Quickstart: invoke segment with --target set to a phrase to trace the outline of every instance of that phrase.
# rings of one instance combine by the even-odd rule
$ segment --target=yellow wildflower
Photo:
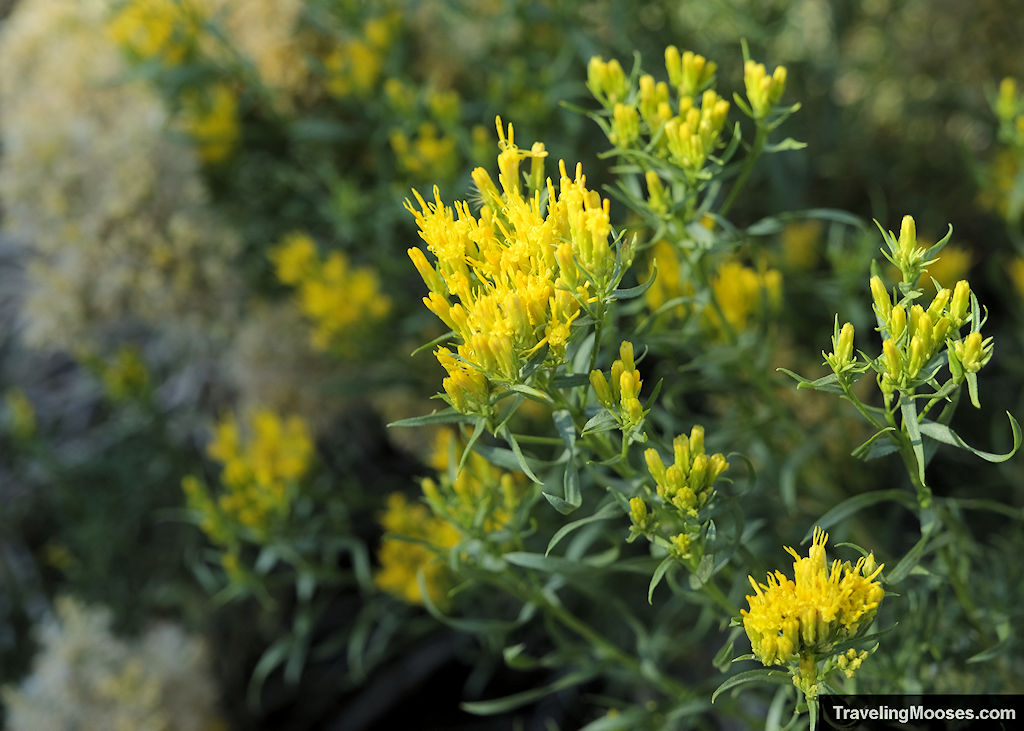
[[[720,267],[711,284],[714,298],[721,310],[721,314],[713,307],[708,307],[705,311],[705,316],[712,327],[721,332],[726,330],[726,326],[734,332],[745,330],[753,314],[765,311],[772,312],[781,305],[781,274],[777,270],[769,269],[759,272],[734,260],[728,260]]]
[[[109,36],[130,54],[142,60],[158,60],[168,65],[179,65],[194,46],[206,17],[198,4],[189,0],[131,0],[122,5],[110,22],[107,29]]]
[[[289,235],[269,253],[280,282],[297,287],[298,303],[302,312],[313,323],[312,344],[320,350],[336,349],[345,354],[357,347],[361,335],[390,312],[391,299],[381,292],[380,281],[375,271],[367,267],[352,267],[346,255],[340,252],[331,252],[323,262],[317,257],[315,243],[307,234],[296,232]]]
[[[232,531],[225,521],[233,522],[253,532],[258,541],[265,539],[276,522],[288,516],[297,486],[311,467],[313,456],[313,442],[308,426],[297,417],[282,418],[269,411],[256,411],[249,420],[244,434],[235,418],[228,416],[215,426],[214,437],[207,447],[207,454],[222,464],[221,479],[222,491],[215,502],[196,477],[188,476],[182,482],[190,506],[202,516],[201,528],[215,541],[223,545],[229,544]]]
[[[118,349],[111,362],[103,365],[100,375],[108,395],[115,401],[120,401],[139,396],[145,393],[149,385],[149,373],[137,347],[127,346]]]
[[[508,524],[522,501],[528,483],[522,473],[502,471],[477,452],[470,452],[460,471],[458,465],[466,444],[451,429],[439,430],[428,462],[438,472],[438,481],[426,477],[421,484],[425,496],[435,512],[468,533],[480,524],[486,533],[500,530]]]
[[[410,505],[404,495],[396,493],[389,496],[386,511],[381,517],[381,524],[386,532],[395,537],[384,536],[378,555],[380,567],[375,577],[375,583],[381,589],[410,603],[423,603],[418,576],[422,572],[429,597],[435,604],[443,602],[444,594],[451,585],[451,575],[439,552],[457,545],[460,539],[458,532],[449,522],[431,515],[425,505]]]
[[[1024,302],[1024,257],[1017,257],[1010,262],[1009,269],[1009,274],[1015,291],[1020,299]]]
[[[788,223],[781,232],[781,241],[784,261],[789,268],[806,271],[815,268],[819,258],[819,249],[822,243],[822,224],[818,219]]]
[[[436,264],[430,265],[421,249],[410,249],[409,254],[430,290],[423,303],[453,331],[458,342],[455,353],[441,346],[434,354],[449,373],[443,384],[453,406],[463,412],[490,413],[488,396],[492,383],[509,384],[518,382],[520,370],[527,359],[546,345],[550,361],[558,362],[564,356],[572,322],[581,314],[581,302],[608,288],[615,261],[610,242],[609,202],[588,189],[580,165],[570,179],[563,161],[559,163],[560,180],[558,188],[548,179],[546,205],[542,205],[540,186],[546,152],[539,142],[528,151],[516,147],[511,124],[506,135],[499,118],[497,122],[501,151],[498,157],[500,189],[482,167],[471,174],[484,204],[476,218],[465,201],[455,202],[454,209],[443,204],[436,186],[430,204],[414,189],[418,208],[405,201]],[[522,190],[520,163],[530,158],[529,191]]]
[[[760,584],[748,576],[755,593],[747,597],[750,609],[741,611],[744,626],[755,655],[764,665],[789,665],[798,686],[809,695],[817,695],[817,659],[831,655],[835,644],[853,637],[871,622],[885,593],[876,579],[884,566],[876,566],[873,555],[860,558],[855,565],[837,559],[828,564],[825,551],[828,534],[816,527],[808,556],[802,558],[793,548],[785,547],[794,559],[794,578],[790,579],[779,571],[767,574],[767,584]]]
[[[689,435],[679,435],[673,441],[674,463],[666,467],[658,451],[653,448],[647,449],[644,454],[649,472],[655,481],[657,494],[665,504],[673,507],[685,518],[695,518],[699,510],[714,496],[714,484],[720,475],[728,469],[729,464],[721,453],[707,455],[704,446],[704,428],[696,424]]]
[[[458,166],[457,146],[455,138],[446,134],[440,135],[435,125],[429,122],[423,122],[419,127],[417,135],[411,139],[400,130],[394,130],[390,136],[390,142],[397,159],[399,169],[417,179],[434,178],[441,180],[450,180],[455,176]]]
[[[787,77],[787,69],[782,66],[776,67],[772,75],[768,76],[764,65],[751,61],[747,61],[744,68],[744,81],[751,110],[755,119],[760,120],[768,116],[772,109],[779,101],[784,91]]]
[[[234,151],[240,136],[237,98],[233,89],[225,83],[219,83],[201,91],[194,91],[183,96],[182,123],[185,130],[196,142],[199,155],[206,163],[215,163],[224,160]]]

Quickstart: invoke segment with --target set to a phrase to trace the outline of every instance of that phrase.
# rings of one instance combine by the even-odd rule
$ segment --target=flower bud
[[[883,355],[887,373],[894,381],[898,381],[903,371],[902,364],[902,360],[896,345],[892,339],[887,339],[883,344]]]
[[[959,280],[955,286],[952,296],[949,309],[949,316],[954,329],[958,329],[966,320],[968,308],[970,304],[970,288],[969,283],[965,280]]]
[[[941,316],[946,306],[950,299],[951,293],[950,289],[942,288],[935,296],[927,312],[933,322],[937,322]]]
[[[877,276],[872,276],[870,282],[870,287],[875,305],[875,310],[882,322],[888,322],[892,308],[892,303],[888,292],[881,279]]]
[[[889,326],[890,334],[891,338],[895,340],[899,338],[905,330],[907,325],[907,318],[906,311],[903,305],[899,304],[892,308]]]
[[[603,372],[599,370],[592,370],[589,375],[591,385],[600,404],[609,409],[613,403],[613,395],[610,387]]]

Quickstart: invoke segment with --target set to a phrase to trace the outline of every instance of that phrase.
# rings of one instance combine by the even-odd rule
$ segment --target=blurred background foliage
[[[429,412],[442,372],[428,352],[408,354],[444,331],[419,302],[423,287],[404,251],[420,241],[402,204],[413,186],[449,201],[469,195],[473,167],[493,168],[495,115],[514,123],[521,141],[543,140],[553,159],[583,160],[591,190],[615,179],[599,127],[564,104],[594,107],[584,83],[590,57],[618,58],[628,72],[635,50],[654,69],[670,43],[718,62],[718,89],[742,90],[742,39],[756,59],[789,69],[785,100],[802,104],[782,130],[808,148],[765,157],[729,215],[739,229],[773,216],[740,243],[732,270],[721,270],[722,298],[760,301],[735,314],[736,342],[708,350],[674,345],[671,312],[650,324],[645,379],[666,378],[666,408],[706,424],[717,448],[743,451],[756,466],[759,487],[750,552],[769,565],[826,510],[856,493],[905,483],[901,467],[888,461],[854,462],[848,453],[869,435],[834,398],[794,390],[777,366],[816,376],[835,312],[867,334],[872,317],[865,284],[880,241],[871,218],[888,228],[910,211],[924,240],[955,230],[935,277],[949,283],[966,276],[988,310],[997,352],[982,381],[983,410],[962,408],[953,424],[970,444],[1000,452],[1007,447],[1004,410],[1023,414],[1024,186],[1024,13],[999,0],[688,2],[241,0],[10,0],[0,3],[0,453],[0,674],[13,728],[36,728],[31,704],[67,703],[113,708],[131,682],[151,694],[124,715],[140,728],[388,728],[403,723],[457,728],[576,727],[593,720],[591,695],[611,690],[595,681],[487,719],[469,715],[457,703],[536,688],[558,678],[558,668],[505,661],[517,641],[539,656],[559,637],[531,623],[475,638],[435,621],[407,591],[423,556],[382,536],[386,529],[442,542],[418,500],[418,479],[451,468],[432,428],[386,429],[386,422]],[[1023,551],[1024,468],[1018,458],[980,471],[964,452],[942,449],[929,467],[936,494],[995,500],[1003,512],[970,512],[956,541],[938,548],[963,582],[955,604],[933,576],[914,576],[917,607],[900,612],[900,621],[922,627],[892,635],[865,679],[937,691],[1020,692],[1019,608],[1012,556]],[[661,659],[685,682],[699,682],[723,639],[710,612],[693,617],[676,594],[662,606],[632,608],[654,627],[696,627],[649,641],[678,644]],[[898,557],[915,541],[912,515],[878,504],[845,527],[843,538]],[[113,681],[74,691],[39,680],[88,624],[85,650]],[[591,618],[614,643],[622,631],[613,613],[596,611],[604,585],[581,591],[573,609]],[[204,718],[137,720],[181,693],[193,691]],[[155,631],[191,659],[149,660]],[[647,578],[616,576],[615,595],[643,597]],[[514,605],[484,593],[479,616],[509,617]],[[660,267],[650,309],[671,298],[669,267]],[[846,210],[860,222],[782,214],[822,208]],[[541,503],[533,513],[541,536],[559,526],[556,512]],[[189,661],[207,688],[183,688],[175,674]],[[774,303],[761,300],[756,272],[775,272]],[[987,643],[998,645],[998,662],[963,665]],[[471,463],[472,480],[500,483],[503,478]],[[629,221],[625,207],[614,201],[612,221]],[[438,477],[444,490],[480,490]]]

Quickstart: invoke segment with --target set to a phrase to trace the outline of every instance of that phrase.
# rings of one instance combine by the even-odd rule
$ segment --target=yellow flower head
[[[758,271],[733,260],[729,260],[722,265],[712,281],[712,291],[722,313],[711,306],[704,311],[710,326],[723,333],[727,328],[736,333],[745,329],[753,315],[763,312],[771,312],[777,310],[781,303],[782,289],[782,278],[779,270],[771,269]]]
[[[608,286],[615,260],[610,240],[609,202],[588,189],[580,165],[572,178],[561,161],[558,187],[548,178],[546,202],[542,204],[541,185],[546,150],[539,143],[526,150],[516,146],[511,124],[506,135],[499,119],[498,183],[481,167],[471,174],[484,204],[476,217],[465,200],[445,206],[436,187],[432,203],[413,190],[417,206],[405,201],[436,264],[430,264],[421,250],[411,249],[410,256],[430,290],[423,303],[456,334],[456,353],[441,347],[435,353],[449,374],[443,384],[451,402],[460,411],[485,412],[490,408],[487,396],[491,383],[516,383],[525,360],[546,345],[552,362],[562,359],[571,334],[570,325],[581,313],[580,299],[587,300]],[[524,192],[520,164],[530,159],[528,187]]]
[[[876,566],[873,555],[859,559],[855,566],[835,560],[828,564],[825,551],[828,534],[816,527],[807,557],[801,557],[792,547],[785,548],[794,558],[794,578],[790,579],[779,571],[767,574],[767,584],[760,584],[748,576],[755,593],[747,597],[750,609],[741,611],[744,626],[754,653],[765,665],[784,665],[804,659],[829,655],[834,644],[850,638],[871,622],[885,593],[877,579],[884,566]]]

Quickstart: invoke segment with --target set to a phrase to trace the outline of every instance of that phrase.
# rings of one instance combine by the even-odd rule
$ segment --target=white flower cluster
[[[7,711],[7,727],[12,731],[60,731],[71,728],[94,729],[144,729],[156,731],[199,731],[225,727],[217,712],[217,688],[210,674],[206,649],[201,640],[191,637],[175,624],[163,623],[151,628],[137,640],[125,641],[111,634],[109,613],[102,609],[89,608],[68,597],[57,600],[57,616],[43,625],[41,633],[42,649],[29,676],[19,688],[5,687],[0,693]]]
[[[195,152],[188,141],[169,132],[169,111],[153,89],[142,81],[130,80],[122,55],[105,32],[110,6],[106,0],[21,0],[0,33],[0,196],[7,229],[32,251],[24,311],[27,340],[33,344],[67,348],[90,347],[113,329],[131,321],[180,328],[217,318],[232,284],[230,264],[238,246],[237,237],[220,222],[208,203]]]

